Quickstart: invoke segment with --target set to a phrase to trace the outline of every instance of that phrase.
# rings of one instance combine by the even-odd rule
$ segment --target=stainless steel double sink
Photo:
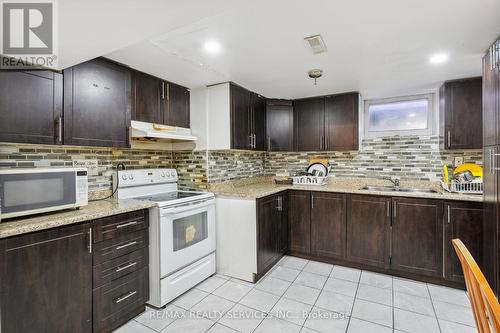
[[[439,193],[437,190],[433,189],[417,188],[405,187],[383,186],[378,186],[368,185],[361,188],[361,190],[364,190],[378,192],[403,192],[422,193]]]

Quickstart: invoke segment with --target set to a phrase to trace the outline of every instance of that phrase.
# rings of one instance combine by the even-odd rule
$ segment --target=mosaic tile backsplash
[[[96,159],[98,163],[98,175],[89,177],[89,190],[104,195],[110,194],[113,170],[118,163],[124,163],[127,168],[154,168],[159,167],[176,168],[179,175],[179,188],[184,189],[207,189],[207,184],[264,175],[273,175],[279,172],[296,173],[307,169],[309,158],[316,157],[328,159],[333,164],[332,172],[335,177],[362,177],[379,178],[387,176],[398,176],[405,179],[422,180],[441,180],[441,169],[444,162],[451,167],[455,156],[462,156],[465,162],[482,164],[482,150],[440,151],[441,138],[437,136],[396,136],[383,138],[363,140],[360,151],[332,152],[262,152],[235,150],[189,151],[161,151],[65,146],[10,144],[0,143],[0,168],[25,167],[51,167],[72,166],[72,159]]]

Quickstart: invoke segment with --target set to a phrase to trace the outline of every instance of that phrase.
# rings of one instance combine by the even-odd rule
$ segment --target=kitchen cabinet
[[[292,101],[280,100],[267,100],[267,107],[266,117],[267,121],[267,134],[268,138],[267,147],[269,151],[293,151],[293,106]]]
[[[129,130],[131,115],[131,71],[127,68],[102,58],[98,58],[69,68],[64,71],[64,143],[72,145],[104,146],[113,147],[129,147]]]
[[[438,277],[442,276],[443,266],[443,202],[440,200],[411,198],[393,198],[393,208],[391,237],[392,241],[391,254],[391,268],[395,270],[424,275]]]
[[[478,149],[482,147],[482,78],[480,77],[445,82],[440,89],[440,110],[441,114],[440,121],[445,121],[443,126],[445,136],[444,141],[445,149]]]
[[[34,71],[0,71],[0,141],[5,142],[47,144],[62,144],[63,140],[62,134],[63,88],[63,79],[62,74],[49,71]]]
[[[134,107],[132,115],[132,120],[161,124],[186,128],[190,128],[190,93],[189,89],[179,85],[165,81],[159,78],[138,71],[134,71]]]
[[[294,106],[294,138],[296,150],[301,151],[358,150],[358,127],[359,97],[359,93],[348,93],[346,94],[341,94],[295,100],[293,104]]]
[[[324,97],[319,97],[317,98],[312,98],[295,100],[293,104],[294,112],[294,137],[295,147],[297,151],[315,151],[324,150]]]
[[[0,284],[1,325],[3,333],[34,332],[92,332],[92,258],[90,242],[91,223],[85,223],[66,227],[53,229],[10,238],[0,241]]]
[[[231,129],[231,149],[265,150],[266,146],[266,126],[265,103],[265,98],[234,84],[230,84],[230,107]]]
[[[325,144],[324,149],[328,151],[337,150],[358,150],[358,125],[359,103],[359,96],[356,92],[351,94],[345,94],[329,96],[325,96]]]
[[[483,136],[483,147],[491,146],[500,144],[500,137],[498,133],[500,118],[500,68],[493,68],[493,61],[492,51],[491,47],[483,58],[483,65],[482,110],[483,110],[482,114],[483,126],[482,130]]]
[[[306,255],[310,254],[311,248],[311,225],[310,221],[311,215],[311,193],[307,191],[294,191],[289,191],[288,198],[288,202],[289,208],[288,212],[289,226],[289,250],[293,253],[306,254]]]
[[[286,251],[287,247],[284,243],[288,232],[287,227],[287,214],[285,213],[286,203],[286,196],[281,193],[276,194],[257,199],[257,259],[258,275],[262,275],[276,263],[283,255]]]
[[[464,283],[464,279],[461,265],[452,245],[452,240],[458,238],[463,242],[472,255],[479,266],[483,269],[483,250],[482,246],[483,234],[483,211],[482,203],[470,202],[445,202],[445,234],[444,238],[445,264],[445,276],[447,280]]]
[[[389,268],[390,261],[391,217],[391,198],[363,195],[350,195],[347,205],[347,260],[351,262],[362,264],[379,268]]]
[[[310,240],[311,254],[319,257],[341,259],[345,258],[346,236],[346,195],[342,194],[322,192],[311,192],[310,235]]]
[[[160,106],[161,92],[161,80],[155,77],[135,70],[134,75],[134,105],[132,117],[132,120],[162,124],[163,122],[163,114]]]

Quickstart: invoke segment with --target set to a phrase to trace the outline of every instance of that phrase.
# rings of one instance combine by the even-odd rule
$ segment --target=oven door
[[[215,218],[215,200],[209,199],[169,208],[163,208],[160,212],[160,275],[162,278],[170,274],[215,251],[216,247]]]
[[[5,172],[0,173],[0,190],[1,218],[8,218],[32,214],[47,212],[59,209],[69,208],[73,207],[76,201],[76,192],[75,170],[71,169],[56,171],[47,171],[43,170],[39,171],[30,169],[25,171]]]

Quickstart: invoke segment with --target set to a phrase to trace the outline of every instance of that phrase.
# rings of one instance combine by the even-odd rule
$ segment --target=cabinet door
[[[251,128],[250,124],[251,120],[250,95],[248,91],[238,86],[230,84],[230,97],[231,101],[230,105],[231,111],[231,149],[251,149],[251,137],[250,139],[251,132]]]
[[[89,241],[90,224],[81,224],[73,226],[59,228],[11,238],[4,240],[0,243],[3,257],[0,261],[1,273],[1,325],[3,333],[34,332],[92,332],[92,257],[88,247]]]
[[[257,200],[257,217],[258,224],[257,237],[258,241],[257,242],[258,246],[257,251],[257,260],[258,272],[261,273],[274,263],[278,256],[279,238],[277,238],[280,226],[280,219],[281,215],[279,209],[279,195],[271,195]]]
[[[72,67],[64,71],[64,140],[66,144],[79,145],[121,147],[126,147],[130,144],[128,134],[131,116],[131,73],[129,69],[106,60],[98,58]]]
[[[254,136],[254,145],[253,149],[261,151],[265,151],[267,149],[266,130],[266,103],[265,98],[257,94],[253,94],[252,111],[252,132]]]
[[[341,259],[345,257],[346,237],[346,195],[342,194],[315,192],[311,192],[311,253],[321,257]]]
[[[497,128],[498,124],[497,123],[499,115],[499,110],[500,106],[496,103],[499,103],[498,97],[499,93],[498,92],[500,88],[498,78],[498,69],[491,69],[491,61],[490,52],[489,50],[483,59],[483,90],[482,94],[483,112],[483,146],[490,146],[498,144]]]
[[[166,98],[168,102],[168,108],[166,108],[163,114],[164,119],[163,120],[164,124],[174,126],[188,128],[190,127],[190,93],[188,89],[182,86],[171,83],[166,83],[165,87],[166,91]]]
[[[294,101],[294,138],[296,149],[299,151],[318,151],[324,149],[324,97],[313,98]]]
[[[482,78],[475,78],[473,79],[462,80],[444,83],[444,91],[445,97],[444,101],[445,105],[445,147],[449,149],[477,149],[482,148]]]
[[[279,254],[284,255],[288,250],[288,233],[289,229],[288,218],[288,195],[286,191],[278,196],[281,197],[280,208],[280,219],[278,235],[279,243]]]
[[[459,282],[464,282],[461,265],[452,245],[452,240],[457,238],[460,239],[471,253],[478,265],[483,269],[483,216],[482,203],[468,202],[446,202],[445,205],[445,257],[446,279]]]
[[[48,71],[0,71],[0,141],[20,143],[55,144],[62,144],[62,102],[63,82],[62,75]]]
[[[492,287],[492,288],[496,288],[497,282],[497,264],[495,259],[498,255],[498,242],[496,238],[497,232],[498,210],[497,198],[498,194],[498,178],[493,161],[498,159],[495,155],[498,151],[498,146],[489,146],[483,148],[483,209],[484,237],[482,242],[483,246],[483,255],[485,260],[483,264],[484,274]]]
[[[134,101],[135,101],[132,118],[134,120],[153,123],[162,123],[162,119],[160,111],[160,99],[161,81],[157,78],[141,72],[134,72]]]
[[[358,150],[358,130],[359,96],[356,92],[351,94],[347,94],[328,96],[325,99],[325,150]]]
[[[392,259],[391,265],[392,269],[425,275],[440,277],[443,273],[443,203],[439,200],[422,199],[394,198],[393,203],[392,249],[391,251]]]
[[[347,259],[350,261],[368,265],[380,268],[388,268],[390,256],[390,234],[391,212],[391,199],[387,197],[366,196],[358,195],[351,195],[348,201],[347,214]]]
[[[277,103],[272,101],[267,104],[267,134],[268,138],[267,147],[268,151],[293,151],[293,107],[291,101],[287,103]]]
[[[311,201],[310,192],[304,191],[290,191],[288,195],[289,212],[288,210],[289,218],[289,248],[291,252],[296,252],[304,254],[309,254],[311,249],[311,231],[310,227],[311,209]]]

